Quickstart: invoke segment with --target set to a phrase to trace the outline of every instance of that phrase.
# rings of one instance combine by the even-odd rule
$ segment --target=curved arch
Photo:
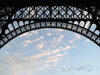
[[[92,20],[96,20],[95,19],[92,13],[93,12],[88,11],[88,6],[87,9],[84,9],[84,7],[65,6],[30,6],[28,7],[20,7],[20,8],[15,10],[10,17],[10,22],[8,18],[7,22],[8,20],[9,24],[4,24],[6,25],[2,28],[6,27],[2,32],[1,36],[0,37],[0,48],[2,47],[8,42],[12,39],[25,32],[37,29],[44,28],[59,28],[69,30],[80,34],[88,38],[98,45],[99,47],[100,45],[100,35],[99,31],[95,31],[97,30],[97,26],[99,25]],[[96,26],[94,29],[93,24],[97,25]]]
[[[49,22],[42,22],[32,23],[26,24],[15,29],[6,34],[6,36],[4,36],[2,40],[0,42],[1,42],[1,46],[0,47],[2,47],[11,40],[20,35],[26,32],[33,30],[44,28],[58,28],[72,31],[80,34],[88,38],[98,45],[99,47],[100,43],[100,38],[97,36],[98,35],[89,30],[79,25],[73,24],[74,23],[69,23],[55,22],[51,22],[47,21]]]

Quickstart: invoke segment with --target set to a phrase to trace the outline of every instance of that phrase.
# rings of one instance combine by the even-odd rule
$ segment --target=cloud
[[[20,37],[27,37],[27,38],[32,36],[34,34],[38,34],[38,31],[34,31],[36,30],[33,31],[24,33],[19,36]]]
[[[60,52],[60,49],[56,49],[51,52],[52,54]]]
[[[75,42],[73,40],[69,40],[71,41],[67,41],[72,44],[73,43]]]
[[[87,39],[86,38],[85,42],[89,42],[91,40]]]
[[[4,59],[0,61],[0,65],[4,66],[5,67],[0,67],[0,71],[1,69],[3,73],[11,74],[12,75],[16,75],[14,74],[19,75],[19,74],[24,75],[26,74],[30,75],[33,73],[31,72],[39,71],[43,70],[43,69],[48,66],[49,65],[47,65],[43,64],[44,61],[40,59],[34,59],[29,57],[23,58],[20,57],[21,55],[22,54],[18,55],[15,54],[11,55],[10,53],[10,55],[3,58]],[[8,60],[10,61],[5,61]],[[43,66],[45,65],[45,67]]]
[[[41,40],[42,39],[37,37],[35,40],[31,40],[34,42],[40,42]]]
[[[41,35],[40,39],[44,39],[43,35],[42,37]]]
[[[61,57],[64,55],[62,54],[57,54],[54,56],[52,56],[47,59],[52,59],[56,58]]]
[[[87,73],[92,71],[93,69],[94,68],[90,68],[86,66],[73,67],[62,66],[64,67],[57,69],[53,69],[53,72],[65,72],[72,71],[70,72],[75,71],[83,71],[87,72]]]
[[[90,68],[86,66],[81,66],[77,68],[72,68],[72,70],[83,71],[81,70],[88,72],[92,72],[90,71],[94,68]]]
[[[64,31],[64,29],[54,29],[53,31],[57,33],[54,35],[59,35],[60,33]]]
[[[50,50],[45,51],[44,49],[44,51],[39,53],[40,54],[30,55],[32,56],[23,57],[23,54],[19,53],[18,55],[17,53],[15,54],[16,53],[12,54],[14,55],[10,54],[7,56],[3,58],[4,59],[0,61],[0,65],[7,67],[7,70],[4,70],[5,73],[6,71],[8,75],[9,73],[15,75],[19,75],[19,74],[23,75],[26,74],[30,75],[34,73],[32,72],[37,72],[42,71],[47,68],[50,68],[54,66],[57,67],[57,63],[61,61],[63,58],[62,58],[64,54],[62,54],[58,53],[64,50],[61,50],[61,48],[58,49]],[[25,42],[30,43],[32,42],[28,40]],[[47,63],[54,63],[52,65]],[[42,60],[41,57],[44,57]],[[5,61],[8,60],[10,61]],[[3,69],[2,67],[1,69]]]
[[[55,58],[45,61],[45,63],[51,63],[49,62],[54,63],[55,63],[59,62],[62,58]]]
[[[47,60],[46,63],[52,62],[55,63],[59,62],[62,58],[57,58],[55,59]]]
[[[62,67],[57,69],[54,69],[50,72],[65,72],[69,71],[70,68],[65,66],[66,67]]]
[[[66,47],[62,47],[62,50],[67,51],[69,50],[67,49],[71,49],[71,46],[67,45],[64,46]]]
[[[54,54],[57,54],[57,55],[58,56],[62,56],[62,55],[57,53],[65,51],[69,51],[67,50],[71,48],[71,46],[67,45],[64,46],[66,47],[60,47],[57,49],[55,49],[51,50],[51,49],[44,51],[46,50],[41,50],[41,53],[31,56],[31,58],[40,58],[45,56],[49,56]],[[42,43],[37,45],[39,48],[43,48],[45,44]],[[67,53],[66,54],[67,56]],[[56,57],[56,56],[55,55],[55,57]]]
[[[61,35],[59,36],[57,41],[60,42],[61,42],[64,37],[64,35]]]
[[[38,49],[41,49],[46,46],[47,41],[41,41],[40,39],[40,43],[36,45],[37,50]]]
[[[76,46],[71,46],[66,43],[64,39],[65,35],[61,34],[51,38],[51,36],[46,42],[42,41],[46,39],[43,38],[48,35],[46,33],[45,36],[41,36],[41,35],[37,37],[34,40],[34,38],[31,40],[24,40],[23,42],[24,46],[29,46],[29,44],[33,44],[35,45],[31,47],[33,48],[28,48],[29,50],[26,51],[30,51],[30,53],[29,55],[29,52],[26,52],[24,47],[19,50],[19,54],[17,54],[14,48],[13,50],[15,53],[8,53],[10,52],[4,53],[8,55],[4,57],[0,60],[0,65],[4,66],[4,68],[2,66],[1,69],[5,69],[7,70],[3,70],[3,72],[7,72],[7,74],[12,75],[21,75],[19,74],[23,75],[27,74],[28,75],[33,75],[33,71],[35,75],[36,71],[37,72],[39,73],[44,70],[45,72],[45,68],[47,71],[48,69],[57,68],[56,71],[74,71],[72,70],[78,71],[82,71],[84,70],[88,72],[91,72],[92,69],[90,68],[86,69],[83,67],[73,67],[75,68],[63,67],[64,68],[60,67],[59,69],[59,65],[61,66],[64,65],[65,67],[65,64],[60,64],[62,62],[66,63],[67,65],[69,61],[70,63],[70,59],[66,59],[68,54],[69,49]],[[34,32],[32,33],[33,32],[25,34],[24,35],[26,38],[28,35],[29,34],[37,34],[40,32]],[[79,39],[82,38],[78,35],[76,35],[78,40]],[[75,42],[73,41],[75,40],[71,40],[67,42],[72,43]],[[31,49],[35,52],[33,52],[32,53],[30,49]],[[58,31],[60,32],[64,31],[62,30]],[[50,31],[51,35],[53,34]]]
[[[52,54],[49,50],[48,52],[42,52],[38,54],[36,54],[30,57],[31,58],[35,58],[33,59],[39,58],[44,56],[48,56]]]
[[[53,31],[57,32],[61,32],[65,30],[61,29],[54,29]]]
[[[32,33],[29,33],[27,32],[22,34],[18,37],[28,37],[32,36]]]
[[[28,40],[27,40],[26,43],[30,43],[31,45],[32,41]]]
[[[0,67],[0,70],[4,70],[5,68],[4,67]]]
[[[39,58],[45,56],[41,53],[39,54],[37,54],[33,56],[30,57],[32,58]]]
[[[75,33],[75,37],[80,40],[81,40],[81,38],[79,34]]]
[[[34,30],[35,31],[31,31],[33,32],[31,33],[38,34],[38,31]]]
[[[66,49],[70,49],[72,47],[68,45],[65,45],[65,46]]]
[[[69,52],[64,52],[65,55],[69,54],[67,53]]]
[[[41,52],[41,53],[31,56],[31,58],[38,58],[46,56],[51,56],[49,55],[55,54],[61,51],[59,49],[55,49],[57,50],[51,51]]]
[[[59,39],[60,38],[64,38],[64,35],[60,35]]]
[[[75,48],[75,46],[72,47]]]
[[[42,49],[44,46],[44,44],[37,44],[36,47]]]
[[[45,64],[44,67],[47,68],[51,67],[51,65]]]
[[[51,33],[46,34],[49,36],[50,36],[53,34]]]
[[[32,41],[30,40],[26,40],[21,44],[26,47],[27,46],[29,45],[27,44],[32,44]]]
[[[57,37],[53,37],[51,41],[50,42],[50,43],[55,45],[55,46],[59,44],[63,44],[63,41],[64,35],[60,35]]]

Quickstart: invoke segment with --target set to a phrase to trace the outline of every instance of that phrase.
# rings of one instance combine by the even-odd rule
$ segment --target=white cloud
[[[64,52],[64,55],[67,55],[68,53],[69,52]]]
[[[37,47],[39,48],[43,48],[43,44],[38,44]]]
[[[32,33],[29,33],[27,32],[22,34],[18,37],[28,37],[32,36]]]
[[[73,43],[75,42],[73,40],[69,40],[71,41],[67,41],[72,44]]]
[[[51,59],[44,62],[47,63],[51,63],[49,62],[54,63],[55,63],[59,62],[62,58],[53,58],[55,59]]]
[[[67,51],[68,51],[69,48],[70,50],[71,46],[67,45],[64,46],[66,47],[62,47],[62,50]]]
[[[45,46],[43,45],[46,45],[46,41],[42,41],[41,43],[36,45],[37,48],[41,49]]]
[[[39,58],[43,56],[45,56],[41,53],[33,56],[30,57],[33,58]]]
[[[56,58],[61,57],[64,55],[62,54],[57,54],[54,56],[52,56],[47,59],[52,59]]]
[[[75,46],[72,47],[75,48]]]
[[[32,33],[37,34],[38,34],[38,31],[34,30],[36,31],[32,31]]]
[[[31,45],[32,41],[28,40],[27,40],[26,43],[30,43]]]
[[[54,29],[53,31],[57,33],[54,35],[59,35],[60,33],[64,31],[64,29]]]
[[[42,40],[39,38],[35,38],[37,39],[31,41],[35,42],[39,41],[38,42]]]
[[[43,35],[42,37],[41,35],[40,39],[44,39]]]
[[[44,67],[46,68],[53,67],[51,65],[45,64]]]
[[[50,36],[53,34],[51,33],[46,34],[49,36]]]
[[[61,47],[57,49],[45,51],[46,50],[42,50],[41,53],[31,56],[31,58],[38,58],[46,56],[50,56],[51,55],[56,54],[62,51],[69,51],[67,50],[71,48],[71,46],[67,45],[64,46],[66,47]],[[40,48],[43,48],[44,44],[43,43],[41,44],[36,45]],[[62,55],[60,54],[56,55],[58,56]]]
[[[33,58],[39,58],[45,56],[49,56],[53,54],[55,54],[61,51],[59,50],[53,50],[55,51],[50,51],[42,52],[39,54],[37,54],[30,57]]]
[[[62,35],[60,35],[56,37],[52,37],[51,41],[48,43],[51,43],[52,47],[55,47],[59,44],[64,44],[63,40],[64,36],[65,35],[60,34]]]
[[[25,58],[26,57],[22,58],[18,55],[12,54],[14,55],[10,55],[3,58],[4,59],[0,61],[0,65],[4,66],[5,68],[6,66],[6,69],[2,67],[0,67],[0,71],[1,70],[5,73],[13,75],[20,75],[18,74],[25,75],[23,74],[31,75],[32,74],[33,75],[32,72],[44,70],[43,69],[50,66],[48,65],[46,65],[42,62],[45,62],[43,60],[39,59],[33,59],[29,57]],[[8,60],[10,61],[5,61]],[[0,74],[2,75],[1,72]],[[43,66],[45,65],[45,67]],[[17,70],[17,74],[16,72]]]
[[[75,33],[75,37],[80,40],[81,40],[81,38],[79,34]]]
[[[18,56],[20,55],[16,54],[14,58],[13,54],[12,56],[10,56],[11,54],[9,53],[4,53],[10,55],[6,57],[3,58],[5,58],[4,60],[0,60],[0,64],[4,66],[7,66],[8,69],[13,71],[13,74],[11,72],[11,75],[20,75],[20,74],[23,75],[23,73],[28,75],[32,75],[30,74],[34,75],[32,73],[37,71],[40,72],[38,71],[43,71],[44,69],[53,67],[56,68],[58,66],[59,67],[59,63],[64,61],[66,62],[64,63],[70,62],[70,59],[64,59],[69,57],[64,57],[67,56],[69,50],[67,50],[72,48],[70,47],[74,47],[76,46],[71,46],[66,44],[63,39],[64,39],[65,35],[61,34],[59,35],[58,35],[55,37],[50,38],[47,43],[44,43],[44,41],[42,41],[42,39],[45,40],[44,37],[45,36],[38,36],[38,37],[34,39],[34,38],[31,40],[25,40],[24,43],[25,46],[28,46],[28,44],[33,44],[31,43],[35,42],[35,48],[36,47],[40,48],[40,50],[36,50],[37,48],[35,49],[33,48],[34,46],[32,46],[34,53],[29,54],[28,52],[28,55],[26,54],[25,53],[25,50],[24,49],[26,48],[23,48],[23,52],[21,49],[20,51],[24,53],[23,55],[22,54],[22,58]],[[60,68],[61,69],[56,71],[68,71],[68,68],[64,68],[62,69]],[[80,36],[76,34],[76,38],[78,39],[82,39],[81,38]],[[74,40],[69,40],[71,41],[67,41],[70,43],[74,43]],[[24,34],[24,36],[28,36],[28,34]],[[38,32],[33,32],[36,34],[38,34]],[[52,48],[53,44],[55,47]],[[61,66],[64,64],[62,62]],[[24,54],[26,55],[25,56],[25,57],[23,56]],[[4,69],[2,68],[0,68],[0,69]],[[63,31],[62,29],[61,32]],[[8,60],[10,61],[5,61]],[[45,35],[47,35],[46,33]],[[46,48],[45,46],[46,44]],[[52,36],[52,33],[51,34]]]
[[[70,49],[71,47],[72,46],[66,45],[66,49]]]
[[[32,44],[32,41],[30,40],[26,40],[22,43],[23,45],[24,46],[28,46],[28,44]]]
[[[87,39],[86,38],[85,42],[89,42],[91,40]]]
[[[64,35],[61,35],[57,38],[60,39],[64,38]]]
[[[64,37],[64,35],[60,35],[58,38],[58,42],[61,42]]]
[[[5,68],[4,67],[0,67],[0,70],[4,70]]]
[[[52,31],[61,32],[65,30],[62,29],[55,29]]]
[[[33,59],[39,58],[44,56],[48,56],[52,54],[49,50],[48,52],[42,52],[38,54],[32,56],[29,58],[35,58]]]
[[[56,49],[52,51],[53,54],[56,53],[60,52],[60,49]]]

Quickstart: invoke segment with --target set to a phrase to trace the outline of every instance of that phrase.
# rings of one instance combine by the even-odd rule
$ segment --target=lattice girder
[[[60,28],[76,32],[88,38],[98,45],[99,47],[100,45],[100,10],[94,6],[72,6],[66,5],[68,6],[36,6],[20,7],[10,7],[0,8],[0,15],[3,15],[1,16],[0,17],[0,48],[1,48],[7,43],[14,38],[23,33],[28,31],[43,28]]]

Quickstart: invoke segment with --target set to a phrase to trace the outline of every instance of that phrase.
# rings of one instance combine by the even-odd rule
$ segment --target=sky
[[[100,50],[99,46],[98,46],[90,40],[83,36],[74,32],[66,30],[53,28],[47,28],[43,29],[33,30],[25,33],[15,38],[5,45],[0,51],[0,75],[100,75]]]

